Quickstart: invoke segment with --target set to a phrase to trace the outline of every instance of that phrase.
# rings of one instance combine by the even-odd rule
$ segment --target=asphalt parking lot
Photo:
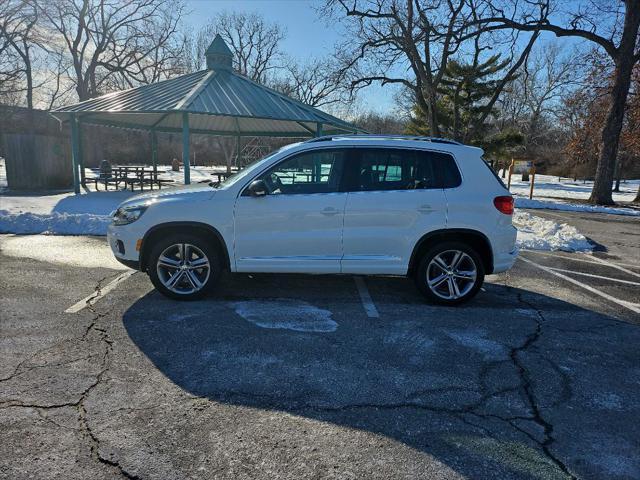
[[[489,277],[484,289],[467,307],[447,308],[426,305],[408,279],[378,277],[275,275],[228,275],[217,295],[195,303],[171,302],[155,292],[144,274],[128,274],[109,261],[103,239],[1,236],[0,241],[0,352],[0,478],[8,478],[460,478],[640,478],[640,255],[640,222],[632,217],[538,211],[534,214],[572,223],[599,245],[594,255],[526,251],[510,273]]]

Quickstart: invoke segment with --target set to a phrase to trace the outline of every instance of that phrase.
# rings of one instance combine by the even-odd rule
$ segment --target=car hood
[[[212,187],[207,184],[194,185],[172,188],[156,192],[150,192],[137,195],[126,200],[119,205],[120,208],[125,207],[148,206],[161,203],[180,201],[190,201],[207,200],[213,197],[216,192]]]

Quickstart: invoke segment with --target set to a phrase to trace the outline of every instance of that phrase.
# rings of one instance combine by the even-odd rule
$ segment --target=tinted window
[[[340,179],[345,156],[345,152],[341,150],[317,150],[296,155],[276,165],[260,177],[265,181],[270,194],[306,194],[335,192],[339,190]]]
[[[443,153],[414,150],[388,149],[363,149],[359,151],[356,171],[351,172],[350,190],[357,191],[403,190],[418,189],[451,188],[459,185],[461,181],[459,172],[452,156]]]

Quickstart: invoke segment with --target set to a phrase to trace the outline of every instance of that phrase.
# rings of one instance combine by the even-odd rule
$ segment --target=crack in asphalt
[[[90,456],[100,463],[115,469],[122,477],[132,480],[141,480],[141,477],[127,471],[118,461],[103,456],[100,452],[100,440],[89,425],[88,414],[85,403],[90,393],[102,382],[110,367],[111,356],[114,342],[110,337],[106,329],[98,326],[98,320],[108,315],[110,311],[98,312],[88,300],[87,307],[94,317],[81,336],[76,338],[86,342],[93,332],[97,333],[99,341],[104,344],[104,350],[102,354],[101,369],[91,384],[81,392],[77,400],[55,404],[48,404],[28,403],[12,400],[0,402],[0,409],[16,407],[34,409],[40,417],[49,422],[62,428],[68,428],[81,431],[90,443]],[[77,410],[81,429],[76,429],[60,425],[42,414],[42,411],[64,408],[72,407]],[[27,371],[19,371],[22,365],[42,352],[54,347],[48,347],[39,352],[35,353],[17,366],[12,375],[0,381],[6,381]],[[95,295],[99,295],[102,283],[114,275],[108,275],[97,282],[95,289]],[[58,364],[62,365],[71,363],[80,359]],[[96,355],[92,355],[85,358],[91,358]],[[52,364],[42,366],[57,366]]]
[[[536,326],[520,345],[511,347],[507,359],[490,362],[481,370],[479,389],[456,386],[421,390],[407,395],[407,399],[401,402],[383,403],[366,402],[334,406],[329,406],[307,404],[286,408],[291,412],[295,411],[314,410],[328,412],[337,412],[364,409],[390,410],[404,408],[410,408],[451,415],[468,425],[481,430],[495,441],[502,442],[488,427],[469,421],[468,414],[484,421],[491,419],[502,421],[528,438],[539,447],[547,459],[567,477],[576,479],[567,466],[550,450],[555,441],[553,424],[544,418],[534,391],[531,374],[520,358],[521,354],[532,348],[541,337],[543,324],[546,320],[541,311],[517,294],[518,301],[537,313],[531,317]],[[0,408],[19,407],[35,409],[42,418],[62,428],[73,428],[57,424],[39,411],[73,406],[77,410],[82,432],[90,443],[90,456],[102,464],[113,468],[126,479],[138,479],[142,478],[129,472],[118,461],[100,454],[100,439],[89,423],[89,414],[84,403],[90,394],[105,378],[109,370],[114,343],[106,329],[99,326],[97,322],[111,311],[99,312],[89,301],[87,307],[94,317],[79,339],[87,340],[94,332],[105,346],[102,356],[101,369],[91,384],[83,390],[77,400],[56,404],[24,403],[12,400],[0,403]],[[520,392],[532,415],[515,415],[503,416],[479,411],[490,399],[502,393]],[[494,367],[507,363],[515,367],[520,384],[492,390],[485,377]],[[480,397],[458,407],[448,407],[432,405],[419,398],[431,394],[439,395],[459,392],[479,393]],[[569,379],[556,365],[548,361],[554,372],[561,374],[563,389],[562,399],[555,403],[561,403],[570,397]],[[224,399],[235,396],[259,398],[261,407],[266,409],[265,400],[270,395],[258,395],[251,392],[225,392]],[[26,370],[21,370],[23,364],[38,355],[37,352],[16,366],[14,374],[0,380],[5,381],[31,370],[50,365],[38,365]],[[518,421],[531,422],[542,429],[542,440],[516,423]],[[95,291],[97,296],[103,284],[110,276],[106,276],[97,283]],[[115,410],[142,410],[156,408],[160,405],[138,408],[123,408]],[[282,407],[282,397],[274,407]],[[82,359],[75,359],[58,365],[68,364]],[[510,285],[504,285],[510,291]],[[83,358],[88,359],[96,355]],[[41,352],[52,348],[48,347]]]
[[[510,357],[517,370],[522,382],[523,389],[533,415],[531,419],[537,424],[543,428],[544,438],[542,442],[536,441],[540,446],[547,457],[551,460],[567,475],[573,479],[578,478],[571,473],[566,464],[559,459],[551,450],[551,446],[555,441],[553,434],[554,429],[553,424],[547,421],[543,416],[534,391],[531,378],[530,373],[519,359],[519,354],[526,351],[536,343],[542,334],[542,325],[546,320],[541,311],[533,305],[522,298],[522,294],[518,293],[517,297],[520,302],[528,306],[538,315],[535,319],[536,323],[536,328],[526,339],[522,345],[511,350]]]

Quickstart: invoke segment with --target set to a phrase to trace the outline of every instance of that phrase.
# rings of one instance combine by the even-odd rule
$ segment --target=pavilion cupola
[[[232,70],[233,60],[233,53],[219,34],[216,34],[216,36],[205,52],[207,69],[212,70],[218,69],[219,70]]]

